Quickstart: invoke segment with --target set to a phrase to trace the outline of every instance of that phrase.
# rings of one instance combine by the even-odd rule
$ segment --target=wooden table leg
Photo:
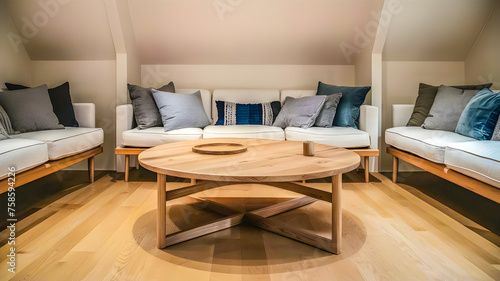
[[[393,170],[392,181],[395,183],[397,183],[398,168],[399,160],[397,157],[393,156]]]
[[[364,156],[365,175],[365,183],[369,183],[369,156]]]
[[[128,182],[129,178],[129,169],[130,155],[125,155],[125,182]]]
[[[342,181],[342,174],[332,176],[332,252],[336,254],[340,254],[341,250],[342,242],[341,244],[342,236],[342,208],[341,203]]]
[[[95,157],[91,157],[89,158],[88,159],[88,168],[89,178],[89,182],[92,183],[94,182],[95,166]]]
[[[166,244],[165,240],[166,236],[166,176],[159,173],[157,175],[157,248],[161,249],[165,248]]]

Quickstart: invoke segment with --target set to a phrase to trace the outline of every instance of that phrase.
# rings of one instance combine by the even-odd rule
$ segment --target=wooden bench
[[[435,163],[413,154],[396,148],[391,146],[387,147],[387,153],[393,156],[393,170],[392,181],[397,184],[398,174],[399,159],[411,164],[433,174],[456,184],[471,191],[476,193],[497,203],[500,203],[500,189],[483,182],[460,173],[449,169],[446,165]]]
[[[92,184],[94,181],[94,172],[95,164],[94,157],[99,154],[103,152],[102,146],[94,148],[75,155],[69,156],[61,159],[49,161],[40,165],[25,171],[21,172],[15,174],[15,186],[16,188],[25,184],[63,169],[80,162],[84,160],[88,160],[88,166],[89,180]],[[0,193],[7,192],[10,185],[9,182],[9,178],[4,178],[6,179],[0,180]]]
[[[131,155],[138,155],[149,147],[129,147],[119,146],[115,148],[115,155],[125,155],[125,182],[128,182],[129,178],[129,174],[130,158]],[[360,148],[355,149],[349,149],[356,153],[360,156],[364,158],[365,174],[365,182],[368,183],[369,181],[369,157],[379,157],[379,150],[375,149],[365,148],[367,149]]]

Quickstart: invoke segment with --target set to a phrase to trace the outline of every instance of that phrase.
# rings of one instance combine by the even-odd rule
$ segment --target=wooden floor
[[[6,243],[8,235],[6,230],[0,232],[0,280],[228,280],[484,280],[500,280],[500,247],[467,228],[467,219],[457,215],[449,216],[407,190],[393,183],[383,175],[375,174],[379,182],[365,183],[343,183],[343,253],[337,256],[295,241],[245,225],[240,226],[202,237],[161,250],[156,248],[156,232],[155,213],[156,195],[155,182],[133,181],[127,183],[115,178],[113,173],[105,173],[93,184],[82,186],[64,194],[57,200],[21,220],[17,225],[17,274],[7,272],[6,256],[10,247]],[[220,201],[238,208],[250,210],[299,195],[274,188],[253,185],[241,187],[231,186],[209,191],[199,196],[218,197]],[[310,228],[321,234],[328,233],[330,217],[328,203],[318,202],[279,216],[285,222]],[[192,207],[189,199],[178,199],[169,204],[168,230],[179,230],[191,223],[219,218],[218,216]],[[310,183],[318,188],[329,188],[330,184]],[[263,202],[262,197],[277,197],[271,201]],[[177,187],[185,184],[177,182],[170,185]]]

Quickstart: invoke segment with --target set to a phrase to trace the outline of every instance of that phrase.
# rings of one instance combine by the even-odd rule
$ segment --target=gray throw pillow
[[[500,141],[500,117],[499,120],[498,120],[492,136],[491,140],[496,141]]]
[[[162,119],[157,106],[154,99],[150,88],[145,88],[135,85],[128,84],[129,93],[133,108],[135,119],[139,129],[146,129],[152,127],[158,126],[162,126]],[[168,83],[170,84],[165,85],[158,89],[159,91],[175,93],[175,87],[173,82]]]
[[[64,129],[64,126],[60,124],[58,119],[53,110],[48,91],[47,85],[41,85],[43,86],[19,90],[3,92],[0,93],[0,104],[5,110],[11,121],[13,129],[22,133],[27,132],[56,129]]]
[[[439,87],[421,83],[419,85],[418,96],[416,100],[413,112],[410,119],[407,124],[407,126],[416,126],[420,127],[423,123],[428,115],[433,103],[437,93]],[[452,86],[450,87],[458,88],[464,90],[481,90],[485,88],[490,88],[492,85],[492,83],[485,84],[475,85],[470,85]]]
[[[160,112],[165,132],[168,131],[185,128],[203,128],[211,124],[203,107],[200,90],[192,94],[185,94],[164,92],[152,89],[153,96]]]
[[[327,96],[323,95],[313,96],[300,98],[296,99],[291,97],[286,97],[283,106],[274,123],[273,122],[273,126],[284,128],[289,127],[300,127],[305,129],[309,128],[313,126],[325,102]]]
[[[422,127],[426,129],[450,131],[454,132],[456,128],[461,115],[468,103],[480,90],[464,90],[442,85],[439,88],[428,116],[422,125]]]
[[[314,126],[319,127],[330,128],[332,127],[334,118],[336,113],[337,107],[339,103],[342,96],[342,93],[335,93],[337,94],[328,95],[323,106],[323,107],[320,112],[316,119]]]
[[[1,105],[0,106],[0,124],[6,132],[6,133],[10,135],[15,134],[19,134],[19,132],[14,131],[9,117]]]

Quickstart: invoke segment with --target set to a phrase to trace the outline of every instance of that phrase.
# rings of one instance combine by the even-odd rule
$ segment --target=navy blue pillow
[[[479,140],[489,140],[491,139],[500,114],[500,93],[494,93],[488,89],[483,89],[471,99],[464,110],[461,115],[455,132]]]
[[[76,119],[71,99],[70,92],[70,87],[69,82],[66,82],[61,85],[57,87],[48,90],[49,96],[53,107],[53,111],[57,117],[59,121],[59,123],[66,127],[80,127]],[[28,87],[21,85],[9,83],[5,83],[7,89],[11,91],[14,90],[26,89],[30,87]]]
[[[218,114],[218,119],[215,125],[267,125],[271,126],[279,113],[281,109],[281,103],[278,101],[274,101],[270,103],[248,104],[241,104],[223,101],[216,101],[216,105]]]
[[[333,123],[333,126],[348,127],[359,128],[359,123],[360,107],[363,103],[365,99],[368,92],[370,91],[371,87],[350,87],[330,85],[320,82],[318,84],[317,95],[330,95],[338,93],[342,93],[342,97],[339,102]]]

